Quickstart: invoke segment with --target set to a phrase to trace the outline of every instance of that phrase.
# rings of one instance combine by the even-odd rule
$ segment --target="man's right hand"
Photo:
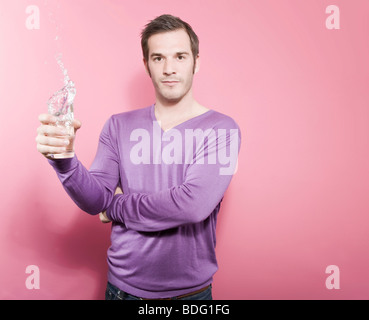
[[[41,124],[37,129],[37,134],[36,138],[37,146],[37,150],[47,158],[53,158],[47,155],[51,154],[58,154],[62,153],[66,151],[66,147],[69,145],[70,141],[67,131],[60,127],[56,127],[56,118],[49,114],[42,114],[38,116]],[[74,119],[73,122],[74,130],[75,134],[81,126],[81,121]]]

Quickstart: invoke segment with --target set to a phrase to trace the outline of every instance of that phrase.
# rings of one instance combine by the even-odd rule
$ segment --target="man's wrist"
[[[60,173],[65,173],[72,170],[77,167],[78,163],[78,158],[77,160],[76,154],[73,158],[57,159],[48,159],[48,161],[50,164],[55,170],[56,171]]]

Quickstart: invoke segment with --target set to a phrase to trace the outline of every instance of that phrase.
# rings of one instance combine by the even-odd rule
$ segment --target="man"
[[[169,15],[162,15],[148,23],[143,31],[141,40],[144,66],[154,85],[156,96],[156,103],[145,108],[114,115],[107,121],[101,133],[97,153],[90,170],[85,169],[76,156],[69,159],[54,159],[50,154],[62,153],[69,141],[55,125],[55,119],[50,115],[40,115],[41,125],[36,139],[39,152],[48,157],[66,191],[81,209],[91,214],[99,214],[103,222],[112,222],[111,245],[108,251],[108,284],[106,292],[106,299],[192,299],[201,300],[212,299],[211,290],[212,278],[217,269],[215,250],[215,227],[221,201],[235,171],[240,144],[240,129],[232,118],[201,105],[193,98],[192,83],[194,75],[199,69],[198,38],[190,26],[179,18]],[[81,127],[81,122],[74,120],[75,131]]]

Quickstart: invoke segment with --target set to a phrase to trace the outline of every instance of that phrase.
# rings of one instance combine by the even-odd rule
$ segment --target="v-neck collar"
[[[160,126],[162,133],[164,133],[168,132],[173,129],[176,129],[181,126],[191,121],[196,120],[200,118],[209,114],[210,113],[214,112],[214,110],[210,109],[209,110],[199,115],[195,116],[180,123],[166,130],[163,130],[161,126]],[[156,117],[155,114],[155,104],[153,104],[150,109],[151,116],[152,120],[158,122],[159,125],[159,122]]]

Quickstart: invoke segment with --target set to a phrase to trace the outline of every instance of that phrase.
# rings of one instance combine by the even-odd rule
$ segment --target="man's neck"
[[[195,100],[191,97],[185,97],[179,101],[171,103],[167,101],[162,101],[158,98],[155,105],[155,115],[157,120],[161,122],[161,125],[164,131],[169,129],[185,121],[201,114],[209,110],[202,106]]]
[[[195,109],[197,108],[198,104],[191,95],[190,91],[188,94],[178,101],[172,101],[164,99],[161,97],[157,96],[155,105],[156,113],[160,116],[164,118],[177,118],[192,114]]]

